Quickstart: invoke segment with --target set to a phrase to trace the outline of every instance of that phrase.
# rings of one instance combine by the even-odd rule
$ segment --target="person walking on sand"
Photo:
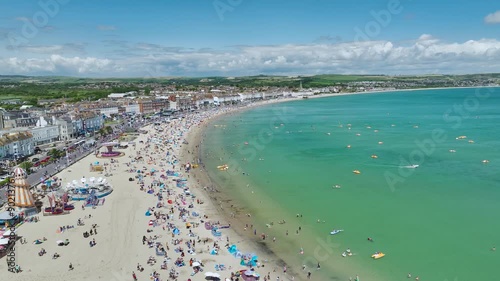
[[[74,269],[74,268],[71,262],[69,265],[69,269],[70,271]]]
[[[132,273],[133,280],[136,281],[137,281],[137,277],[134,271]]]

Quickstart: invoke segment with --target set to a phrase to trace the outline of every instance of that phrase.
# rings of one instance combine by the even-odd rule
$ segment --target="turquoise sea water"
[[[317,261],[321,262],[321,271],[313,270],[313,276],[320,275],[322,280],[345,280],[359,273],[361,280],[406,280],[409,272],[423,280],[438,281],[497,280],[500,253],[490,249],[500,245],[500,224],[497,218],[500,213],[500,134],[500,88],[479,89],[454,89],[366,94],[294,101],[260,107],[218,120],[208,131],[202,147],[202,158],[211,176],[221,189],[231,194],[252,213],[257,231],[277,237],[277,243],[270,244],[297,272],[305,264],[315,269]],[[387,255],[378,261],[369,257],[377,250]],[[227,164],[231,167],[227,172],[218,171],[215,166]],[[340,254],[348,247],[354,256],[343,258]],[[330,237],[331,229],[345,229],[342,233]],[[298,236],[295,232],[299,226],[303,229]],[[271,229],[264,225],[274,221]],[[284,218],[287,224],[277,224]],[[370,236],[375,242],[366,241]],[[305,252],[299,255],[301,246]],[[407,167],[416,164],[418,168]]]

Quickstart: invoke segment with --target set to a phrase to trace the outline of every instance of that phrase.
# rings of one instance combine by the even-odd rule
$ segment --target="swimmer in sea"
[[[370,237],[369,236],[367,240],[373,242],[373,239]]]

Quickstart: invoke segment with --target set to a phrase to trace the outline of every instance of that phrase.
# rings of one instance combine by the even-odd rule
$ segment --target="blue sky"
[[[217,75],[231,76],[263,74],[289,75],[327,73],[348,73],[415,74],[444,73],[498,72],[500,64],[500,6],[489,0],[468,1],[464,0],[369,0],[349,1],[327,0],[152,0],[139,1],[119,0],[36,0],[10,1],[2,0],[0,12],[0,74],[59,75],[96,77],[103,76],[127,77],[138,76],[194,76]]]

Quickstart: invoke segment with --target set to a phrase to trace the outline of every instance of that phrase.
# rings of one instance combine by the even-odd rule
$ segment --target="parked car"
[[[41,159],[37,158],[32,158],[31,162],[32,161],[34,163],[39,161]]]

